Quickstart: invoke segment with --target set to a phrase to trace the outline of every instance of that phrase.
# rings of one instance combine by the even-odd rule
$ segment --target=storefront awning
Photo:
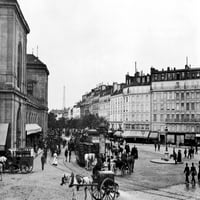
[[[5,150],[6,141],[8,130],[8,125],[10,124],[6,123],[0,123],[0,139],[1,137],[0,142],[0,150]]]
[[[196,137],[200,138],[200,134],[196,134]]]
[[[148,138],[151,139],[157,139],[158,137],[158,132],[152,132],[154,131],[150,132]]]
[[[123,132],[122,137],[127,138],[147,138],[149,134],[149,131],[124,131],[124,134]]]
[[[122,135],[122,131],[116,131],[113,135],[117,137],[121,137]]]
[[[42,130],[42,128],[37,124],[26,124],[26,127],[27,135],[29,135],[41,132]]]

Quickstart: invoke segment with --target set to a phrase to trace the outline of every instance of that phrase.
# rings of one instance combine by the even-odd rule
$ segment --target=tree
[[[57,124],[56,115],[54,113],[50,112],[48,115],[48,127],[49,129],[53,129],[57,128]]]

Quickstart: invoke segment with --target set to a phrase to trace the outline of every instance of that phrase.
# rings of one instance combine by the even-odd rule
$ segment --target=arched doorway
[[[21,135],[22,129],[21,131],[22,128],[21,123],[22,125],[21,120],[22,122],[21,115],[21,104],[18,109],[17,115],[17,119],[16,134],[16,148],[22,147],[21,146]]]

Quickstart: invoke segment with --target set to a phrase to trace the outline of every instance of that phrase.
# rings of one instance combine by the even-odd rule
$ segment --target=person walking
[[[68,149],[66,147],[65,151],[65,155],[66,161],[67,163],[68,153]]]
[[[191,183],[195,184],[196,183],[195,178],[195,177],[197,174],[196,168],[195,167],[193,162],[192,164],[190,172],[192,177]]]
[[[42,170],[44,170],[44,165],[46,161],[46,159],[44,153],[43,153],[41,157],[41,160]]]
[[[130,147],[128,143],[125,145],[125,149],[128,156],[130,152]]]
[[[158,151],[160,151],[160,142],[158,142]]]
[[[157,143],[156,142],[154,144],[155,150],[156,152],[157,147]]]
[[[185,182],[188,183],[189,183],[189,178],[190,170],[188,164],[187,162],[184,170],[185,178]]]
[[[200,162],[199,160],[198,171],[198,182],[200,182]]]
[[[184,153],[186,159],[187,156],[187,148],[185,148]]]
[[[71,148],[69,151],[69,162],[71,162]]]

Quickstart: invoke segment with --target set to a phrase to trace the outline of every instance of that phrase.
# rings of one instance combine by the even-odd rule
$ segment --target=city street
[[[151,159],[160,158],[163,156],[165,147],[161,147],[160,152],[155,152],[154,145],[148,145],[136,144],[139,152],[139,158],[135,163],[135,169],[133,175],[127,175],[124,177],[116,177],[116,182],[119,184],[120,194],[119,200],[140,199],[150,200],[151,199],[162,199],[166,200],[173,199],[200,199],[200,187],[198,183],[194,188],[190,184],[187,188],[184,183],[185,178],[183,172],[185,164],[157,164],[150,162]],[[72,171],[76,174],[82,174],[80,175],[90,176],[91,172],[80,167],[76,164],[74,154],[72,154],[72,159],[71,163],[67,163],[64,161],[63,150],[62,153],[59,157],[57,167],[51,166],[52,158],[48,156],[44,171],[41,170],[40,158],[41,154],[36,157],[34,163],[34,171],[30,174],[3,174],[3,181],[0,182],[0,200],[25,200],[46,199],[50,200],[59,199],[72,199],[72,189],[65,185],[60,187],[61,178],[64,173],[71,173]],[[200,159],[200,155],[195,155],[195,158],[191,160],[183,160],[188,162],[190,167],[192,162],[194,162],[197,168],[197,163]],[[77,199],[84,200],[83,193],[84,195],[83,188],[79,190]],[[170,147],[168,152],[172,153],[172,148]],[[90,199],[88,193],[88,199]]]

